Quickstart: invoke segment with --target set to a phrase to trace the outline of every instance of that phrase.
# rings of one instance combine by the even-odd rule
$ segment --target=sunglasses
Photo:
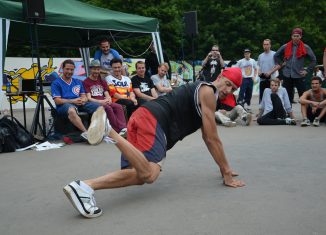
[[[217,49],[213,50],[211,51],[220,51]]]

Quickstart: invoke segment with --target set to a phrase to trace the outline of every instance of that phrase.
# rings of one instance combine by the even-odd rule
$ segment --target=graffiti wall
[[[27,58],[7,57],[3,77],[3,85],[0,94],[0,111],[2,110],[9,109],[9,103],[8,98],[5,91],[13,93],[18,92],[23,81],[35,79],[35,77],[38,72],[38,68],[36,59]],[[62,72],[61,65],[66,58],[41,58],[41,75],[44,86],[45,93],[50,97],[50,86],[51,82],[61,76]],[[172,73],[171,83],[175,86],[179,86],[193,81],[193,69],[192,65],[185,61],[170,61],[171,65]],[[76,66],[73,77],[82,80],[86,79],[86,73],[81,58],[72,58]],[[127,59],[123,59],[128,68],[129,75],[132,76],[135,74],[135,63],[140,60],[144,61],[144,59]],[[26,96],[25,97],[25,102],[26,108],[35,108],[37,98],[37,94],[31,94]],[[22,109],[23,97],[13,95],[12,98],[13,109]],[[202,69],[198,62],[195,68],[195,75]],[[254,94],[258,94],[258,85],[256,82],[254,89]],[[8,83],[10,83],[10,87],[6,87]]]

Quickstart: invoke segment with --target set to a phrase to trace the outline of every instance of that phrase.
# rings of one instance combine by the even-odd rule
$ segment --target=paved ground
[[[326,235],[326,182],[325,125],[319,128],[302,128],[298,126],[258,126],[254,123],[251,127],[217,128],[222,139],[231,165],[240,175],[247,185],[240,189],[233,189],[223,186],[219,172],[202,141],[200,132],[196,132],[179,143],[169,153],[161,175],[157,182],[151,185],[137,186],[121,189],[97,191],[96,196],[98,205],[103,209],[103,215],[95,219],[85,219],[78,214],[68,201],[62,191],[62,187],[72,180],[94,177],[119,168],[119,153],[114,146],[102,143],[98,146],[89,146],[85,144],[76,144],[53,150],[39,152],[29,151],[0,155],[0,234],[6,235],[29,234],[37,235],[52,234],[163,234],[177,234],[186,235],[199,234],[244,235],[261,234]],[[298,118],[299,104],[294,106]]]

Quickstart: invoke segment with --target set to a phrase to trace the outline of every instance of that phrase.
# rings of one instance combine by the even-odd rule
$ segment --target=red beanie
[[[225,77],[234,83],[234,84],[238,89],[241,86],[242,82],[242,73],[240,68],[236,67],[232,67],[230,68],[226,68],[223,70],[221,75],[224,77]]]
[[[292,30],[292,34],[291,35],[295,34],[299,34],[302,38],[302,29],[300,28],[295,28]]]

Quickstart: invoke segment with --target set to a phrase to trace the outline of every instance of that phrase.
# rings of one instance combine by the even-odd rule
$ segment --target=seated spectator
[[[289,98],[286,89],[280,86],[280,80],[276,78],[272,78],[270,81],[270,88],[266,88],[264,91],[261,103],[260,102],[260,107],[257,121],[259,125],[296,125]],[[288,114],[290,118],[287,117],[287,113]]]
[[[145,63],[139,60],[136,64],[136,75],[131,78],[132,84],[133,89],[137,99],[139,105],[141,105],[147,101],[152,100],[157,98],[158,96],[156,92],[155,87],[152,80],[149,77],[145,76]]]
[[[62,67],[63,73],[62,77],[57,79],[52,82],[51,87],[52,96],[56,105],[57,115],[65,117],[68,117],[71,123],[75,126],[81,131],[84,138],[87,130],[83,124],[81,119],[78,115],[78,112],[86,112],[89,114],[93,114],[97,109],[100,105],[94,102],[88,102],[82,82],[80,80],[72,78],[73,72],[74,74],[75,65],[72,60],[68,59],[63,62]]]
[[[166,77],[166,75],[169,69],[169,67],[167,63],[161,63],[158,67],[158,74],[152,75],[151,78],[156,89],[158,96],[161,96],[172,91],[172,88],[169,81]]]
[[[119,104],[115,103],[112,103],[112,101],[108,91],[108,87],[105,81],[102,80],[100,76],[100,62],[97,60],[93,60],[90,65],[90,76],[85,79],[83,83],[86,93],[88,100],[98,103],[103,106],[107,114],[107,116],[113,129],[122,136],[126,136],[127,129],[126,126],[126,119],[124,115],[123,107]]]
[[[126,106],[128,119],[134,111],[138,108],[138,102],[133,91],[131,79],[127,77],[122,75],[121,73],[122,69],[122,61],[119,59],[112,59],[111,61],[111,65],[113,70],[113,74],[106,77],[105,79],[109,87],[109,92],[112,97],[112,101],[122,105]]]
[[[94,60],[99,60],[101,65],[101,74],[105,77],[111,74],[112,74],[112,68],[110,63],[112,59],[117,58],[115,59],[120,59],[120,56],[118,52],[114,49],[110,48],[110,42],[105,38],[104,38],[100,41],[99,46],[99,50],[96,50],[94,57]]]
[[[218,99],[217,104],[216,110],[217,110],[215,113],[216,121],[224,126],[229,127],[233,127],[237,125],[236,119],[237,120],[239,120],[242,125],[244,125],[249,126],[251,122],[252,117],[250,113],[249,113],[240,105],[236,105],[236,100],[234,94],[230,94],[225,97],[227,98],[222,100]]]
[[[301,110],[303,121],[301,122],[301,126],[310,126],[310,121],[311,123],[312,121],[314,126],[318,126],[320,125],[320,121],[325,121],[326,119],[326,89],[325,89],[321,87],[322,81],[320,77],[312,77],[311,82],[311,89],[303,93],[303,94],[300,98]]]

